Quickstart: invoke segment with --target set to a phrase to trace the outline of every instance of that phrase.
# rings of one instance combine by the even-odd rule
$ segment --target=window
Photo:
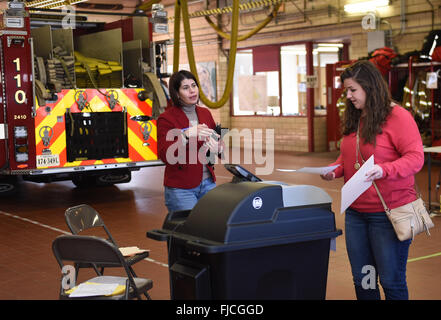
[[[239,80],[240,76],[253,75],[253,62],[252,60],[253,56],[251,50],[244,51],[238,52],[237,51],[236,58],[234,75],[233,86],[233,100],[234,110],[233,115],[252,115],[255,113],[252,111],[244,111],[240,109],[239,100]]]
[[[276,115],[274,116],[280,115],[279,91],[279,71],[271,71],[269,72],[256,72],[256,75],[262,75],[266,76],[267,98],[267,111],[257,111],[257,115]]]
[[[307,79],[311,83],[311,78],[307,77],[306,58],[306,48],[305,44],[277,46],[273,45],[254,48],[237,52],[234,76],[233,91],[233,115],[298,116],[307,116]],[[326,64],[332,64],[338,62],[338,52],[342,45],[338,44],[321,44],[314,44],[313,56],[314,72],[313,82],[314,88],[314,106],[316,115],[326,114]],[[256,96],[262,98],[261,100],[251,100]],[[251,88],[258,88],[252,95]],[[254,103],[249,101],[259,101]]]
[[[281,49],[281,59],[282,81],[282,115],[306,115],[307,106],[306,97],[306,53],[305,44],[298,45],[282,46]]]
[[[314,62],[314,73],[317,77],[317,85],[315,89],[314,102],[315,106],[315,115],[326,115],[326,97],[327,93],[326,84],[326,64],[333,64],[339,61],[338,58],[338,48],[336,52],[336,47],[323,47],[319,45],[313,52]]]

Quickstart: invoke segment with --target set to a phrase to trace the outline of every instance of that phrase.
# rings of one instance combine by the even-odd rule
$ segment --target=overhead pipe
[[[249,38],[258,32],[266,26],[270,22],[275,18],[279,9],[281,5],[281,3],[274,5],[272,12],[268,15],[266,19],[261,22],[261,23],[248,33],[238,37],[238,41],[242,41],[247,39]],[[231,39],[230,35],[222,31],[222,29],[220,28],[214,23],[212,21],[208,16],[204,16],[208,24],[217,32],[219,36],[223,37],[225,39],[229,40]]]

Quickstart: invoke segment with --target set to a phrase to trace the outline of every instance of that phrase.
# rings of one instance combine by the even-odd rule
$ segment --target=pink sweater
[[[416,124],[410,112],[396,104],[382,128],[383,132],[376,137],[376,147],[372,144],[365,144],[360,136],[360,149],[365,161],[374,153],[374,162],[382,167],[384,177],[375,181],[387,205],[391,209],[401,206],[416,199],[417,195],[414,189],[414,175],[424,166],[424,155],[421,137]],[[336,178],[344,176],[345,183],[357,172],[354,167],[356,155],[356,132],[343,137],[340,155],[334,164],[343,164],[334,170]],[[360,212],[382,212],[384,209],[373,185],[364,192],[350,207]],[[363,164],[359,155],[359,164]]]

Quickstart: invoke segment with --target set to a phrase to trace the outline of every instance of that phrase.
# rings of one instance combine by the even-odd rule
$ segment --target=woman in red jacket
[[[423,145],[418,128],[410,112],[392,102],[387,85],[378,69],[370,61],[358,61],[341,73],[341,80],[346,90],[346,107],[343,124],[343,137],[340,150],[340,155],[335,163],[342,165],[321,178],[332,180],[343,176],[345,183],[353,176],[364,161],[374,155],[375,166],[367,174],[366,181],[375,180],[386,204],[392,209],[417,199],[417,195],[414,186],[414,176],[422,167],[424,163]],[[408,299],[408,292],[406,280],[406,266],[411,240],[399,241],[387,216],[375,188],[371,186],[346,210],[345,221],[345,229],[346,245],[352,271],[357,299],[381,299],[377,282],[378,276],[387,299]],[[357,132],[359,132],[360,155],[357,151],[356,140]]]
[[[174,105],[168,108],[160,116],[157,121],[158,135],[158,151],[160,159],[166,164],[164,173],[165,203],[170,212],[192,209],[199,199],[207,192],[215,187],[216,180],[212,164],[208,161],[207,152],[216,153],[223,147],[219,140],[219,136],[214,130],[216,125],[209,110],[197,105],[199,101],[199,87],[193,74],[182,69],[171,76],[169,82],[169,92]]]

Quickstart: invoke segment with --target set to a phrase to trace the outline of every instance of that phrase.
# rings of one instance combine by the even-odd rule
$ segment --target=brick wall
[[[284,11],[280,13],[278,18],[258,33],[249,39],[238,43],[238,48],[242,48],[279,43],[288,43],[300,41],[326,41],[337,39],[350,43],[350,58],[355,59],[367,56],[367,42],[369,30],[364,30],[361,24],[362,16],[353,17],[344,14],[343,9],[344,2],[338,0],[328,1],[307,1],[304,8],[302,2],[297,2],[298,8],[288,1],[284,6]],[[223,127],[240,130],[247,128],[252,129],[274,129],[275,135],[275,150],[298,151],[308,152],[308,138],[307,117],[231,117],[229,101],[223,107],[211,110],[216,122],[221,122]],[[431,8],[426,0],[406,0],[406,23],[403,31],[401,22],[400,1],[393,1],[388,10],[378,10],[381,17],[378,29],[383,30],[392,30],[393,38],[393,44],[400,54],[421,49],[423,39],[432,28],[432,19]],[[214,61],[216,65],[218,100],[223,95],[227,76],[228,61],[224,51],[228,53],[229,41],[220,41],[217,35],[206,22],[204,18],[194,18],[190,20],[196,62],[207,62]],[[316,152],[326,151],[327,147],[326,117],[316,116],[314,120],[314,143]],[[242,14],[240,20],[240,35],[248,32],[260,21],[264,19],[269,11],[264,10]],[[188,63],[185,41],[181,25],[181,36],[180,63],[184,64]],[[441,2],[431,0],[434,7],[434,23],[435,29],[440,29],[440,12],[438,8]],[[190,13],[205,9],[202,2],[196,2],[188,6]],[[225,32],[229,32],[231,15],[224,14],[222,18]],[[169,24],[170,35],[154,36],[159,40],[173,38],[173,22]],[[173,63],[173,46],[171,45],[168,52],[169,64]],[[174,16],[174,5],[166,7],[170,16]],[[212,21],[216,21],[216,17],[212,17]]]

